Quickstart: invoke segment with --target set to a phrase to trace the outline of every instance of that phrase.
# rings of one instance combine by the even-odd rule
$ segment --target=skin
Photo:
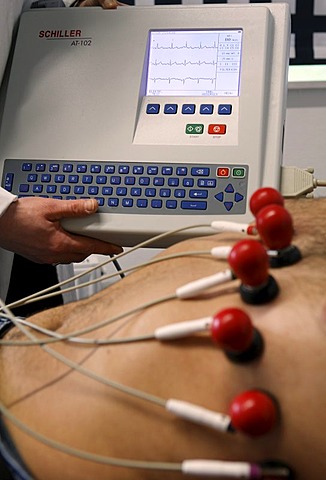
[[[188,401],[227,414],[232,399],[240,393],[251,388],[265,389],[276,398],[279,406],[280,418],[274,430],[262,437],[250,438],[238,432],[234,434],[221,433],[178,419],[158,406],[123,394],[71,370],[38,347],[0,347],[0,400],[22,421],[43,434],[76,448],[107,456],[143,460],[177,462],[192,458],[256,461],[272,458],[283,460],[294,467],[298,480],[319,480],[326,476],[325,435],[322,426],[326,424],[325,401],[326,395],[325,368],[326,308],[325,295],[326,275],[325,200],[304,199],[285,203],[294,218],[295,232],[293,242],[302,251],[303,259],[295,265],[270,271],[280,286],[279,296],[268,304],[257,306],[243,303],[238,292],[239,280],[210,289],[195,299],[167,301],[85,335],[90,338],[129,337],[153,332],[154,328],[165,324],[209,316],[225,307],[239,307],[247,312],[265,339],[265,349],[262,357],[252,363],[240,365],[229,361],[204,333],[176,342],[162,343],[151,341],[95,348],[68,344],[52,344],[51,348],[100,375],[165,399],[174,398]],[[227,262],[200,255],[169,260],[141,269],[88,299],[41,313],[30,318],[34,322],[61,333],[72,332],[129,310],[146,302],[173,293],[178,286],[227,268]],[[106,479],[172,480],[183,478],[179,473],[160,472],[111,467],[75,458],[52,449],[31,438],[7,421],[7,426],[21,454],[36,480],[79,480]],[[244,235],[226,233],[185,241],[171,247],[160,255],[197,250],[208,250],[217,245],[232,245]],[[14,328],[6,335],[5,340],[26,338]]]
[[[65,218],[84,217],[94,214],[98,208],[96,199],[82,200],[62,200],[32,197],[25,197],[13,202],[0,218],[0,247],[21,255],[37,263],[62,263],[81,262],[91,254],[115,254],[122,251],[121,247],[99,240],[80,235],[71,234],[62,228],[60,221]]]

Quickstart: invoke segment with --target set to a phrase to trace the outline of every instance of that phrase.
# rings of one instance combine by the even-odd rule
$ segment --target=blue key
[[[207,202],[203,201],[182,201],[181,204],[181,208],[187,210],[206,210],[207,208]]]

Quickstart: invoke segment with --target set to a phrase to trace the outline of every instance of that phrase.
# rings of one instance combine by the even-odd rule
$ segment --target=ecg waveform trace
[[[240,71],[241,43],[241,31],[235,30],[230,31],[224,30],[216,31],[202,31],[152,32],[151,36],[147,84],[147,95],[238,95],[238,90]]]

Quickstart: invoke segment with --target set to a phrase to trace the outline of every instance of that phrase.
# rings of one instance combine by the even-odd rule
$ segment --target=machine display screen
[[[241,65],[242,37],[243,31],[239,29],[218,29],[214,30],[169,30],[151,31],[149,41],[149,52],[146,91],[146,95],[151,96],[239,96],[239,92]]]

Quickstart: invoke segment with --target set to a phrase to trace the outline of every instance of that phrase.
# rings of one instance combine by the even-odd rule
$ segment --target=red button
[[[229,177],[230,173],[230,169],[226,167],[219,167],[217,170],[217,176],[220,177]]]
[[[208,127],[208,132],[209,134],[222,135],[226,133],[226,125],[224,124],[210,124]]]

